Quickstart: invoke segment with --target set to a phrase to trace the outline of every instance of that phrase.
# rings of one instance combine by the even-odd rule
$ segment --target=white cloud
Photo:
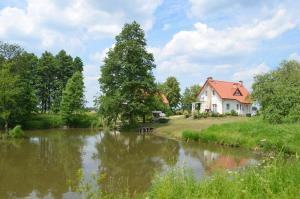
[[[296,26],[291,19],[291,18],[285,10],[278,10],[272,18],[260,21],[252,24],[235,27],[229,27],[223,30],[217,30],[203,23],[199,22],[194,25],[194,30],[188,31],[181,31],[175,34],[170,42],[169,41],[162,50],[162,56],[175,56],[179,54],[189,54],[189,56],[199,57],[218,56],[222,55],[225,56],[251,52],[255,50],[261,41],[275,38],[288,30],[293,28]]]
[[[247,67],[241,68],[236,72],[233,75],[233,80],[237,81],[242,80],[250,87],[252,84],[255,76],[261,74],[265,73],[269,71],[270,71],[270,67],[264,63],[261,63],[261,64],[254,66]]]
[[[27,39],[37,41],[35,45],[50,48],[57,45],[78,48],[82,44],[82,40],[89,40],[97,38],[107,37],[111,38],[120,31],[124,23],[132,21],[136,19],[140,23],[146,31],[152,28],[154,17],[153,15],[155,10],[160,4],[162,0],[146,0],[148,1],[139,0],[125,1],[121,3],[116,0],[105,0],[101,1],[87,0],[67,0],[63,1],[55,0],[27,0],[25,8],[5,7],[0,11],[0,37],[6,40],[23,41]]]
[[[230,70],[233,71],[237,68],[231,65],[236,65],[233,60],[253,54],[260,46],[262,42],[273,39],[296,26],[292,18],[287,11],[279,9],[281,10],[276,11],[272,17],[240,26],[228,27],[220,30],[210,27],[206,24],[199,22],[195,24],[193,30],[185,31],[181,31],[175,34],[171,40],[162,48],[151,48],[157,62],[159,74],[162,76],[169,71],[173,71],[171,73],[180,75],[184,73],[188,73],[192,75],[200,71],[204,74],[215,73],[221,70],[226,72]]]

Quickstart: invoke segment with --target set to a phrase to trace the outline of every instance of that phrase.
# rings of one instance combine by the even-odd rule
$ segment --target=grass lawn
[[[223,124],[215,125],[217,124],[212,125],[208,128],[203,130],[187,130],[183,131],[182,136],[185,139],[202,140],[200,141],[209,142],[226,145],[242,147],[252,149],[262,149],[265,151],[278,151],[295,154],[296,153],[300,154],[300,124],[284,124],[274,125],[267,123],[263,121],[259,118],[252,118],[244,121],[234,122]]]
[[[184,116],[173,116],[168,123],[164,124],[154,124],[153,127],[155,127],[155,133],[158,135],[167,137],[172,138],[181,139],[182,137],[182,132],[187,130],[192,131],[199,131],[207,128],[214,124],[220,124],[232,122],[240,122],[249,120],[249,118],[243,117],[233,117],[213,118],[205,118],[197,120],[184,118]]]

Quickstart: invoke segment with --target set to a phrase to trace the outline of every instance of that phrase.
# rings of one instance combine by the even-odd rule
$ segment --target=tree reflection
[[[44,197],[50,194],[53,198],[62,198],[62,194],[68,191],[67,179],[77,182],[76,173],[81,167],[81,153],[84,142],[79,136],[74,136],[70,135],[66,138],[67,135],[61,132],[52,133],[50,137],[42,136],[38,136],[30,139],[7,141],[0,144],[0,152],[1,156],[0,161],[0,198],[7,198],[26,197],[33,193],[40,198]]]
[[[175,165],[178,159],[179,147],[178,142],[154,136],[138,136],[131,134],[125,134],[105,133],[100,141],[96,146],[98,152],[95,157],[101,161],[101,165],[99,167],[99,175],[103,177],[99,183],[103,192],[118,193],[128,191],[132,194],[136,192],[140,193],[144,191],[149,187],[156,172],[161,172],[166,167]]]

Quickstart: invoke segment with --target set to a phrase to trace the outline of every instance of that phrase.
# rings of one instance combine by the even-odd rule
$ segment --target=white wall
[[[215,94],[214,96],[213,93],[214,89],[209,86],[210,85],[205,85],[202,91],[201,92],[198,96],[197,101],[200,101],[201,103],[200,113],[201,112],[205,112],[206,109],[213,109],[212,104],[217,104],[217,112],[222,114],[223,112],[223,107],[222,100],[215,90]],[[209,98],[211,94],[211,99],[209,99]],[[211,103],[208,102],[211,101]],[[207,91],[207,96],[206,94]]]
[[[251,113],[251,106],[252,108],[251,104],[242,104],[236,100],[224,100],[223,103],[223,113],[231,112],[231,110],[235,110],[239,115],[246,115],[247,113]],[[228,103],[230,107],[228,111],[227,109],[227,105]],[[239,108],[237,110],[237,106],[238,104]]]

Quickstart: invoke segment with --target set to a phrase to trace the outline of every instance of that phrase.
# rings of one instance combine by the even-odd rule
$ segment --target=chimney
[[[213,80],[213,78],[212,77],[208,77],[207,80]]]
[[[243,81],[240,80],[239,82],[242,87],[243,85]]]

